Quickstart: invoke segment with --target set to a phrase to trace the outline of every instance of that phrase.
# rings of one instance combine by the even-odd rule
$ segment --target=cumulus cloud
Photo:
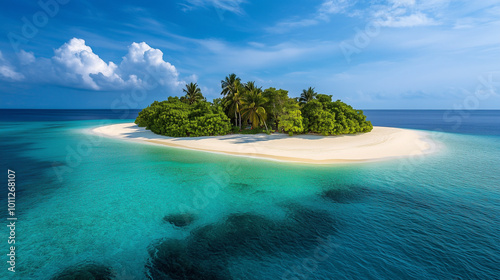
[[[94,79],[95,74],[96,75],[104,76],[105,80],[111,81],[112,79],[116,83],[123,83],[123,80],[116,74],[117,66],[112,62],[106,63],[96,54],[93,51],[90,47],[86,45],[83,39],[74,38],[53,52],[56,54],[52,58],[56,72],[60,75],[65,82],[76,86],[80,84],[88,88],[98,90],[101,88]]]
[[[171,64],[163,60],[163,53],[161,50],[152,48],[144,42],[141,43],[132,43],[129,47],[127,55],[123,59],[119,67],[118,72],[122,77],[128,77],[129,81],[138,86],[145,87],[152,86],[151,82],[160,84],[162,86],[178,87],[183,83],[178,80],[179,75],[175,67]],[[143,74],[145,70],[148,75],[148,78],[155,81],[148,82],[146,79],[138,79]]]
[[[26,77],[29,82],[38,83],[48,83],[77,88],[106,91],[121,90],[135,88],[152,88],[156,86],[175,88],[181,85],[178,72],[172,64],[163,60],[163,52],[158,49],[154,49],[144,42],[131,44],[128,49],[128,53],[124,56],[119,64],[112,62],[106,62],[87,45],[83,39],[74,38],[55,50],[52,58],[36,58],[33,53],[22,50],[18,53],[18,66],[20,73],[16,72],[12,66],[0,55],[0,75],[11,80],[20,80]]]
[[[19,59],[21,64],[23,65],[27,65],[32,63],[36,61],[35,57],[33,52],[27,52],[23,50],[21,50],[18,54]]]

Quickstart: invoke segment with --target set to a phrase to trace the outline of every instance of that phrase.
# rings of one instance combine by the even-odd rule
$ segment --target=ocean
[[[108,110],[0,110],[0,160],[5,182],[0,194],[3,224],[9,225],[7,218],[15,217],[15,272],[8,271],[10,227],[3,226],[3,266],[0,279],[75,279],[142,279],[475,279],[500,279],[500,111],[384,110],[365,110],[374,125],[426,130],[439,151],[431,155],[357,164],[312,165],[280,162],[155,146],[104,138],[89,134],[87,130],[101,125],[133,121],[138,111],[115,112]],[[8,211],[8,169],[15,172],[15,211],[11,216]]]

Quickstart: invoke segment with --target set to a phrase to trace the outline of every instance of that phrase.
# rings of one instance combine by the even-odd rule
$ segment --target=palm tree
[[[258,92],[262,92],[262,87],[256,87],[255,82],[256,81],[250,81],[244,84],[245,88],[248,92],[250,92],[256,90]]]
[[[233,73],[227,76],[226,76],[224,80],[221,80],[221,86],[222,90],[220,94],[224,96],[224,102],[225,110],[228,115],[234,113],[235,126],[237,126],[238,119],[239,109],[235,109],[236,104],[232,104],[235,102],[235,95],[238,91],[239,87],[241,87],[241,79]],[[241,114],[240,116],[240,130],[241,128]]]
[[[264,106],[268,101],[267,98],[263,97],[261,92],[257,89],[253,89],[255,90],[245,92],[247,93],[241,97],[241,105],[242,103],[241,113],[245,121],[250,120],[252,123],[252,128],[256,128],[263,122],[267,130],[267,126],[266,122],[267,116]]]
[[[300,97],[299,102],[304,104],[314,99],[317,95],[317,93],[315,92],[313,87],[310,87],[306,90],[304,89]]]
[[[221,80],[221,84],[222,90],[221,95],[226,96],[229,94],[234,94],[237,90],[237,84],[241,83],[241,79],[240,78],[236,76],[237,75],[233,73],[225,77],[225,80]]]
[[[241,91],[239,89],[236,93],[226,96],[225,100],[224,105],[227,109],[230,115],[234,113],[235,117],[235,126],[239,126],[240,130],[241,128],[241,105],[242,107],[241,101],[241,97],[245,90]],[[238,121],[239,119],[239,123],[238,125]]]
[[[198,83],[194,83],[190,82],[192,83],[186,84],[186,88],[182,90],[187,94],[185,96],[181,97],[181,100],[191,105],[199,101],[205,100],[200,89],[197,84]]]

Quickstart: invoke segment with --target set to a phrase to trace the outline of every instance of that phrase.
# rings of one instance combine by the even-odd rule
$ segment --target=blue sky
[[[220,80],[230,73],[235,72],[245,81],[255,81],[264,88],[273,87],[289,90],[289,96],[298,96],[302,89],[312,86],[320,93],[330,94],[358,108],[371,109],[500,109],[500,1],[397,0],[383,1],[327,0],[283,1],[217,0],[126,1],[121,2],[58,0],[24,1],[6,0],[0,14],[1,27],[0,48],[0,108],[143,108],[153,101],[166,99],[169,95],[181,95],[185,82],[197,82],[209,100],[220,96]]]

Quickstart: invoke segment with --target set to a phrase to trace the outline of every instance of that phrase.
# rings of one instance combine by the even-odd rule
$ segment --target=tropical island
[[[177,148],[281,161],[320,164],[345,163],[372,161],[432,153],[437,147],[424,132],[390,127],[373,127],[361,110],[356,110],[339,100],[332,102],[332,96],[316,93],[312,87],[304,90],[299,98],[290,98],[286,90],[271,88],[263,90],[252,82],[242,83],[234,73],[221,80],[222,98],[207,102],[196,83],[187,84],[182,97],[170,97],[165,101],[156,101],[140,112],[134,123],[122,123],[94,128],[91,133],[106,137]]]
[[[180,98],[176,97],[170,97],[165,101],[160,102],[156,101],[140,112],[135,122],[139,127],[143,127],[157,134],[173,137],[221,136],[231,133],[255,134],[264,132],[268,134],[275,132],[287,133],[291,136],[295,134],[318,134],[323,136],[361,133],[370,132],[373,127],[361,110],[356,110],[339,100],[333,102],[331,95],[317,94],[312,87],[303,90],[300,98],[292,98],[288,96],[288,91],[271,87],[264,90],[252,81],[244,83],[234,73],[227,76],[221,83],[223,97],[215,99],[211,103],[206,100],[197,84],[193,83],[186,84],[185,95]]]

